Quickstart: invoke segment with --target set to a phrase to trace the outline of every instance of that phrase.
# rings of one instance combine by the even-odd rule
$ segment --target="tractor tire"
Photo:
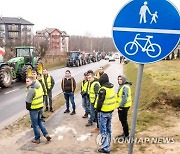
[[[70,67],[70,65],[67,61],[66,66],[66,67]]]
[[[76,67],[79,67],[80,65],[80,63],[77,59],[75,63]]]
[[[32,75],[32,66],[30,65],[24,65],[21,71],[21,80],[24,81],[26,80],[26,77]]]
[[[42,74],[43,72],[43,64],[41,59],[40,58],[37,62],[36,66],[35,70],[36,68],[37,73]]]
[[[0,70],[0,87],[9,87],[11,85],[12,81],[12,73],[11,68],[7,65],[5,65],[1,67]]]

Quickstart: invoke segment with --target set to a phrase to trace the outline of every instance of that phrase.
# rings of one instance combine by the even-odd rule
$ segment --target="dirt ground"
[[[91,130],[97,126],[95,125],[90,127],[86,127],[87,119],[83,119],[82,116],[84,113],[83,109],[81,105],[81,98],[80,94],[75,95],[75,99],[77,106],[77,114],[72,116],[68,114],[64,114],[65,107],[62,107],[47,120],[45,124],[49,133],[52,138],[52,142],[47,142],[42,136],[40,144],[36,144],[30,143],[33,137],[33,133],[31,128],[25,130],[22,128],[15,132],[21,132],[19,133],[13,133],[9,135],[0,133],[1,136],[0,141],[0,153],[3,154],[57,154],[92,154],[97,153],[98,146],[96,140],[98,134],[92,134]],[[169,121],[170,121],[172,125],[167,127],[154,126],[150,127],[145,131],[136,133],[136,137],[140,138],[151,137],[159,137],[157,138],[166,137],[173,138],[174,143],[157,143],[159,144],[142,143],[134,144],[134,154],[180,154],[180,119],[174,116],[168,117],[168,116],[163,119]],[[128,143],[113,143],[116,136],[122,133],[122,129],[117,115],[117,111],[114,111],[113,115],[112,126],[112,153],[116,154],[123,153],[128,153]],[[112,68],[119,67],[119,65],[114,64],[113,66],[108,68],[106,72],[111,75]],[[116,83],[116,77],[113,81],[113,83]],[[113,74],[112,75],[117,76]]]
[[[88,128],[84,126],[87,122],[87,119],[80,118],[83,114],[83,109],[80,103],[77,106],[77,114],[73,116],[67,114],[63,114],[64,108],[63,106],[57,113],[53,115],[53,117],[46,122],[46,125],[50,135],[52,136],[52,141],[48,143],[42,136],[40,145],[34,144],[30,142],[33,137],[33,133],[31,129],[24,131],[22,129],[20,134],[14,134],[10,137],[6,136],[6,138],[0,140],[0,153],[7,154],[34,154],[38,153],[47,154],[73,154],[77,153],[84,154],[91,154],[96,153],[98,146],[96,142],[96,138],[98,134],[92,134],[91,131],[96,126],[94,125]],[[174,138],[174,143],[160,144],[147,144],[149,143],[134,144],[134,150],[133,150],[135,154],[141,154],[145,153],[152,154],[176,154],[180,153],[180,144],[179,139],[180,129],[180,122],[175,118],[170,117],[175,126],[171,126],[173,127],[162,128],[158,126],[154,126],[150,128],[146,131],[137,133],[136,136],[139,137],[170,137]],[[113,136],[112,143],[112,153],[118,154],[121,153],[128,153],[128,144],[124,143],[117,143],[113,144],[115,136],[116,136],[122,132],[122,129],[117,115],[117,111],[113,112],[112,131],[112,138]],[[76,95],[76,100],[81,100],[80,95]]]
[[[143,139],[148,138],[152,139],[155,138],[159,138],[160,143],[155,143],[151,144],[148,142],[139,142],[135,144],[134,143],[134,147],[133,152],[136,154],[180,154],[180,119],[178,119],[175,117],[170,117],[171,121],[173,124],[172,126],[164,128],[159,126],[153,126],[148,129],[148,130],[141,132],[136,133],[136,137],[134,137],[139,139],[139,138]],[[113,153],[118,154],[120,153],[118,152],[127,153],[128,153],[128,144],[126,143],[118,143],[116,142],[113,147]],[[119,131],[117,128],[121,128],[117,118],[114,118],[113,123],[113,136],[115,136],[117,135]],[[167,119],[168,118],[164,119],[167,120]],[[169,144],[168,142],[169,140]]]

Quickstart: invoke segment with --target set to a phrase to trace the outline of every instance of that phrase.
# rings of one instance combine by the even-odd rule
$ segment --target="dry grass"
[[[178,115],[180,106],[180,93],[180,86],[178,86],[180,73],[179,69],[180,63],[179,59],[176,61],[161,61],[157,63],[147,65],[146,64],[144,69],[140,98],[138,115],[137,126],[137,131],[143,131],[147,129],[149,127],[153,125],[160,125],[163,127],[169,127],[173,125],[169,120],[169,122],[163,119],[167,116],[168,113],[168,116],[174,116]],[[133,98],[134,98],[136,82],[137,78],[137,68],[136,64],[132,63],[127,64],[129,65],[125,65],[125,73],[129,80],[133,82],[132,89]],[[177,116],[177,118],[180,117],[180,116]]]

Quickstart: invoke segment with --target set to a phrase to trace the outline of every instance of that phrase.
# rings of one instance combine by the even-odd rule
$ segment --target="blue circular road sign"
[[[113,39],[116,46],[119,51],[127,58],[135,62],[143,64],[156,62],[166,57],[169,53],[173,51],[178,44],[180,39],[180,16],[179,12],[169,1],[165,0],[133,0],[123,7],[117,15],[114,22],[113,29]]]

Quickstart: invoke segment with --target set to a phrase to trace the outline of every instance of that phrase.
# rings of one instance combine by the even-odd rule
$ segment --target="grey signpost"
[[[166,0],[133,0],[128,3],[120,10],[115,19],[113,26],[113,40],[116,47],[121,53],[124,56],[128,59],[134,62],[139,64],[138,74],[136,86],[135,97],[133,109],[133,116],[131,128],[129,148],[129,154],[133,154],[133,147],[135,135],[136,126],[138,109],[141,87],[142,79],[144,64],[153,63],[159,61],[163,59],[172,52],[179,43],[180,37],[180,17],[179,12],[171,3]],[[141,42],[144,41],[144,43]]]

